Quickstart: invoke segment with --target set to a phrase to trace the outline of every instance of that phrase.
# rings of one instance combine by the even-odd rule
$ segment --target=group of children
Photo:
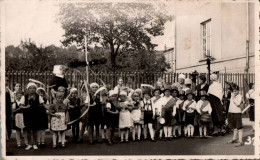
[[[207,138],[207,128],[212,128],[212,121],[211,116],[212,110],[210,102],[207,99],[207,93],[204,89],[200,91],[199,97],[196,102],[194,92],[190,89],[183,90],[179,91],[178,87],[169,85],[162,87],[157,86],[153,88],[146,87],[133,90],[127,87],[117,87],[111,90],[105,89],[100,90],[101,87],[96,83],[89,84],[89,98],[84,96],[85,100],[79,96],[79,91],[75,88],[71,88],[67,94],[65,87],[59,87],[52,104],[49,103],[45,90],[31,81],[27,86],[27,94],[24,94],[19,83],[15,84],[15,90],[12,94],[12,104],[14,122],[13,127],[16,131],[17,148],[21,148],[21,137],[23,134],[26,146],[25,150],[34,149],[38,149],[39,146],[45,146],[45,130],[49,128],[53,133],[53,149],[57,148],[57,141],[61,142],[61,147],[65,149],[65,132],[72,129],[73,140],[75,143],[82,142],[85,129],[88,130],[89,143],[92,144],[99,141],[99,130],[103,140],[106,140],[108,145],[113,145],[116,141],[115,132],[118,131],[118,137],[120,141],[128,143],[130,136],[132,141],[138,141],[150,139],[153,143],[158,139],[170,140],[180,137],[194,138],[194,134],[195,126],[199,125],[199,138]],[[240,105],[242,101],[242,97],[239,93],[239,87],[234,87],[230,101],[228,122],[234,129],[234,134],[233,139],[227,143],[233,143],[237,142],[237,134],[239,142],[237,146],[243,145],[242,136],[242,118]],[[96,136],[94,141],[94,130]],[[80,121],[82,124],[80,128]]]

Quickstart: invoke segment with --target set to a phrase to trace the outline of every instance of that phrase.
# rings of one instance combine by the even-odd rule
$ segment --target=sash
[[[192,101],[191,101],[186,105],[185,109],[187,110],[189,106],[194,102]]]
[[[209,103],[209,102],[205,100],[202,104],[201,107],[200,111],[201,109],[201,113],[202,111]]]
[[[174,98],[172,98],[169,100],[168,101],[163,108],[169,108],[174,106],[176,102]]]
[[[153,99],[153,103],[155,103],[162,97],[161,96],[157,97],[154,101]]]

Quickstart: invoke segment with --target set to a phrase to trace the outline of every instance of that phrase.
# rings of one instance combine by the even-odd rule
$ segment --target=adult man
[[[180,74],[178,77],[178,82],[174,83],[173,86],[176,86],[178,89],[180,93],[184,87],[185,89],[185,83],[184,85],[185,79],[185,75],[184,74]]]

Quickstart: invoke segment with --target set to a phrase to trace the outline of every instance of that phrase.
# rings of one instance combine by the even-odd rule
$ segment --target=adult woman
[[[218,77],[216,74],[212,74],[211,77],[212,83],[209,87],[208,94],[209,95],[208,99],[212,108],[212,118],[213,122],[214,130],[212,134],[213,135],[218,136],[218,133],[221,129],[225,122],[225,120],[223,112],[223,107],[221,103],[221,102],[223,95],[223,90],[222,86],[218,81]]]
[[[206,91],[207,94],[209,87],[208,83],[207,85],[206,76],[204,75],[200,75],[200,81],[201,83],[200,84],[196,86],[196,101],[199,101],[200,99],[200,93],[202,90]]]

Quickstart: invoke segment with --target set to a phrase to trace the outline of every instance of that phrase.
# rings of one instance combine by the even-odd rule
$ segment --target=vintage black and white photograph
[[[50,156],[56,158],[70,156],[112,156],[134,156],[149,156],[183,157],[194,155],[194,157],[203,155],[216,158],[236,156],[253,157],[257,156],[255,141],[259,126],[254,124],[256,119],[255,100],[259,94],[255,94],[256,72],[256,61],[259,57],[256,51],[259,44],[258,8],[260,2],[252,0],[231,1],[179,0],[99,1],[58,1],[19,0],[6,1],[2,0],[0,5],[5,18],[1,20],[2,52],[1,56],[4,60],[1,79],[5,85],[1,87],[6,100],[2,103],[2,157],[6,159]]]

